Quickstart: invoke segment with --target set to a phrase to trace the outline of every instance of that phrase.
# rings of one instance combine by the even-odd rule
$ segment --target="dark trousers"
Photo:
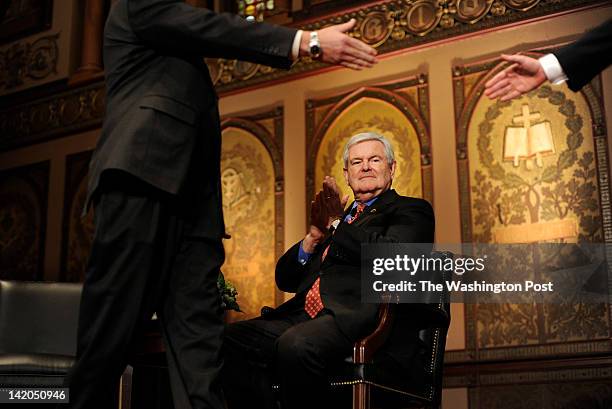
[[[338,399],[330,394],[327,373],[328,368],[343,360],[352,353],[353,344],[339,329],[332,314],[323,313],[313,320],[300,308],[279,317],[269,318],[259,318],[230,324],[226,329],[223,351],[225,363],[222,372],[223,385],[229,409],[257,408],[262,409],[277,408],[276,401],[277,397],[272,388],[273,382],[280,385],[279,397],[283,409],[320,408],[342,408],[334,402]]]
[[[221,242],[192,237],[186,233],[185,224],[177,210],[176,198],[158,190],[124,173],[103,179],[95,203],[95,236],[83,290],[79,319],[77,360],[66,380],[70,390],[70,408],[89,409],[109,409],[117,406],[116,390],[120,376],[129,360],[135,343],[144,325],[156,310],[161,323],[166,349],[175,409],[223,408],[223,398],[218,377],[222,363],[220,350],[223,332],[223,320],[216,283],[220,267],[224,260],[224,252]]]

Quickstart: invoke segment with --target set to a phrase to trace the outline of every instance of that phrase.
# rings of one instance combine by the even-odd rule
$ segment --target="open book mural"
[[[522,105],[522,114],[513,118],[513,122],[522,126],[512,126],[506,127],[504,142],[504,161],[512,161],[515,167],[519,167],[521,159],[525,161],[525,167],[529,170],[534,167],[534,162],[537,167],[543,167],[543,157],[555,153],[555,149],[553,137],[549,121],[531,122],[541,119],[541,114],[531,112],[528,104]]]

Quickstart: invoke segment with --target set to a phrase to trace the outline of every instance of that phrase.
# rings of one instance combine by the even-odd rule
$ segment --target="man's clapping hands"
[[[349,198],[348,194],[340,199],[340,191],[333,177],[326,176],[323,182],[322,190],[315,195],[315,199],[311,202],[310,221],[310,226],[309,231],[302,244],[304,250],[310,253],[314,252],[316,245],[322,241],[328,232],[332,222],[337,219],[341,219],[344,213],[344,210]]]

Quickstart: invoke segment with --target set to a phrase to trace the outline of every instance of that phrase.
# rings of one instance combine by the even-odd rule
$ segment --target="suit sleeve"
[[[309,264],[303,265],[298,262],[299,244],[299,242],[291,247],[278,261],[276,265],[275,276],[275,280],[278,287],[281,291],[292,292],[296,292],[301,281],[306,274],[306,266]]]
[[[381,233],[365,229],[356,224],[341,223],[332,238],[333,241],[339,249],[349,257],[359,257],[362,243],[433,243],[435,227],[434,214],[430,204],[423,200],[401,204],[396,212],[392,215],[393,219],[385,232]]]
[[[206,9],[191,6],[179,0],[128,0],[128,18],[133,31],[140,40],[152,47],[166,49],[173,52],[231,59],[237,59],[284,68],[289,68],[292,62],[290,58],[292,45],[297,29],[261,23],[249,22],[236,15],[225,13],[219,14]]]
[[[553,52],[557,58],[568,78],[567,84],[572,91],[578,91],[598,74],[612,63],[612,18],[603,24],[595,28],[587,33],[575,42],[567,45]]]

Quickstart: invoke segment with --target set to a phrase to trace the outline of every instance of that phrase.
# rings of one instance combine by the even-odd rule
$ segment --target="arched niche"
[[[277,305],[283,301],[283,294],[276,289],[274,277],[275,263],[283,251],[283,203],[284,197],[282,151],[282,109],[277,108],[271,111],[256,115],[226,118],[222,122],[221,178],[224,215],[227,233],[231,234],[231,239],[223,241],[226,251],[226,261],[222,268],[226,278],[234,284],[239,292],[238,301],[244,313],[231,312],[228,316],[229,321],[248,319],[259,315],[261,307]]]

